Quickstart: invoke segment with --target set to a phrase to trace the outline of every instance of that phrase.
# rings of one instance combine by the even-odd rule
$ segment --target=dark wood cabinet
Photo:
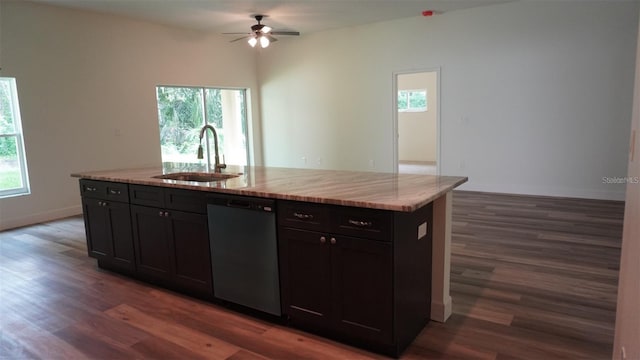
[[[124,272],[131,273],[135,271],[135,261],[130,214],[126,184],[80,180],[82,202],[88,253],[92,257],[97,259],[100,266]]]
[[[180,291],[207,298],[213,296],[211,265],[209,245],[208,226],[204,193],[199,192],[138,185],[130,185],[133,232],[139,275],[143,278]],[[181,211],[177,209],[187,209],[195,212]]]
[[[375,351],[397,356],[409,345],[429,320],[431,303],[431,279],[432,203],[411,212],[402,212],[281,200],[276,203],[281,306],[283,315],[295,326]],[[194,190],[81,179],[80,184],[89,256],[98,259],[98,266],[125,273],[191,295],[213,300],[212,267],[207,211],[207,192]]]
[[[397,213],[388,211],[282,201],[278,203],[279,250],[283,312],[293,325],[396,356],[412,341],[429,319],[430,308],[431,234],[432,213],[431,204],[414,213]]]
[[[295,324],[311,326],[319,330],[338,332],[343,336],[385,343],[391,343],[392,319],[392,286],[391,265],[392,255],[390,243],[289,228],[283,228],[280,234],[281,278],[284,311]]]
[[[172,244],[174,282],[178,288],[199,293],[206,296],[213,296],[212,283],[212,269],[210,257],[210,251],[207,216],[203,214],[191,213],[172,210],[167,214]]]
[[[332,253],[332,277],[334,304],[334,311],[337,328],[343,336],[349,336],[364,340],[388,344],[392,343],[392,305],[393,298],[392,275],[392,247],[390,242],[386,242],[343,236],[335,236],[330,241]]]
[[[284,228],[279,233],[279,250],[281,289],[283,313],[287,314],[292,320],[304,324],[312,325],[320,329],[327,329],[331,327],[332,298],[331,294],[332,288],[332,276],[331,249],[328,245],[326,236],[318,232],[288,228]]]
[[[171,265],[171,245],[168,222],[164,210],[143,206],[131,205],[131,215],[133,226],[133,235],[136,248],[136,258],[138,271],[139,275],[149,277],[158,281],[169,279],[172,272]]]

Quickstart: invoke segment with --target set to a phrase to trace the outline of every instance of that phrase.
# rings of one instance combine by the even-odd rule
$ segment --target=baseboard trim
[[[0,231],[21,227],[35,224],[59,219],[76,215],[82,214],[82,209],[81,205],[77,205],[64,208],[55,209],[26,216],[9,219],[0,219]]]
[[[600,189],[559,188],[548,188],[524,186],[509,184],[488,185],[490,184],[465,183],[456,189],[457,190],[483,192],[516,195],[547,196],[551,197],[574,198],[621,201],[625,201],[625,190],[624,186],[611,186],[615,189],[605,191]]]
[[[452,300],[450,296],[448,296],[445,304],[432,301],[431,306],[431,313],[430,318],[434,321],[444,323],[451,316],[452,312]]]

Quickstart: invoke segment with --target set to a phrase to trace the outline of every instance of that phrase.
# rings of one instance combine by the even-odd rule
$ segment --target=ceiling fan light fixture
[[[270,41],[266,36],[262,36],[262,34],[259,38],[261,47],[264,48],[268,47],[270,43]]]
[[[245,35],[243,36],[232,40],[229,42],[235,42],[241,40],[247,40],[248,44],[254,49],[259,42],[261,48],[267,48],[272,43],[279,40],[272,35],[300,36],[300,33],[296,31],[283,31],[272,28],[261,23],[261,20],[267,15],[252,15],[258,23],[251,26],[251,32],[247,33],[235,32],[228,32],[222,34]]]

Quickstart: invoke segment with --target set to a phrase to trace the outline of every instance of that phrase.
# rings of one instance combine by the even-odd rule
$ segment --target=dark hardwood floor
[[[451,285],[454,315],[445,323],[430,322],[401,358],[410,359],[427,358],[463,359],[606,359],[611,357],[613,338],[623,212],[623,202],[517,196],[455,191],[454,201]],[[87,257],[82,217],[74,217],[0,233],[0,359],[121,359],[136,358],[169,359],[359,359],[382,357],[377,355],[300,331],[264,321],[98,269],[94,260]]]

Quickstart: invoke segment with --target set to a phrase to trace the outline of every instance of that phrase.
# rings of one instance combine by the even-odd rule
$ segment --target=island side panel
[[[434,201],[433,214],[434,223],[433,228],[432,273],[431,319],[440,322],[445,322],[450,316],[452,312],[452,300],[450,294],[450,270],[451,248],[452,206],[452,192],[451,190]]]
[[[432,202],[413,212],[394,212],[394,227],[395,235],[393,240],[394,252],[394,290],[395,336],[396,342],[394,355],[399,355],[415,338],[429,321],[431,308],[431,262],[433,219],[432,213],[433,209]]]

